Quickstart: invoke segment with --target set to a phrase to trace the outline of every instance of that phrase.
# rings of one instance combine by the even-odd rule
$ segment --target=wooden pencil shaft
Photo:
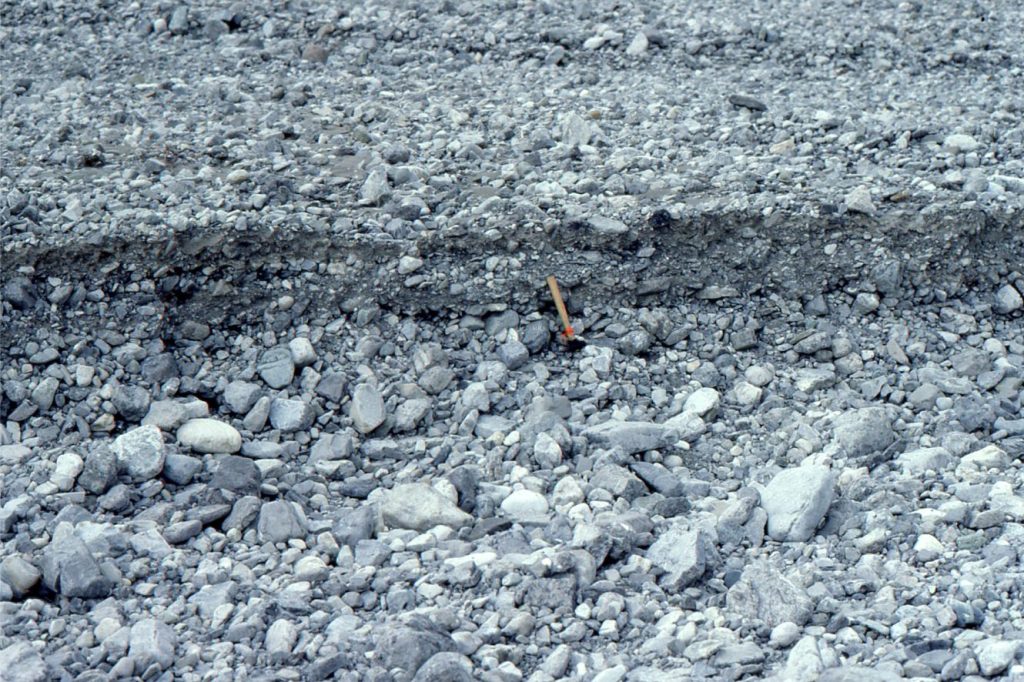
[[[571,330],[571,326],[566,308],[558,287],[557,281],[554,276],[547,276],[547,282],[565,330]]]

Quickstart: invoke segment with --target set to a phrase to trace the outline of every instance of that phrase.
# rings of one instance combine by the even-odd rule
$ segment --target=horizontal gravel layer
[[[311,3],[9,3],[3,7],[0,168],[0,680],[276,680],[665,682],[675,680],[1024,679],[1024,212],[1023,10],[1019,4],[726,2],[369,2],[345,8]],[[563,346],[544,277],[558,275],[582,348]]]

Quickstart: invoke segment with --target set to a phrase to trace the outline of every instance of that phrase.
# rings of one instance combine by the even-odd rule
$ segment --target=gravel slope
[[[1021,556],[1024,552],[1024,78],[1020,4],[727,2],[548,2],[280,4],[3,3],[2,80],[0,447],[0,680],[269,679],[417,680],[974,679],[1024,677]],[[558,275],[585,349],[562,348],[544,277]]]

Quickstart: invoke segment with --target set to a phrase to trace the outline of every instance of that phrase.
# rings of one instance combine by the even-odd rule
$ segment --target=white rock
[[[73,452],[68,452],[60,455],[57,459],[54,470],[51,475],[50,480],[62,491],[69,491],[74,485],[75,480],[82,471],[84,466],[84,462],[81,456]]]
[[[827,512],[833,497],[834,478],[830,468],[819,465],[809,465],[783,470],[767,485],[761,497],[762,506],[768,515],[768,533],[775,541],[802,542],[810,539]]]
[[[1010,463],[1009,457],[1005,451],[996,445],[990,444],[980,449],[963,456],[956,468],[956,475],[961,478],[970,479],[985,475],[992,469],[1001,471],[1007,468]]]
[[[779,624],[774,627],[771,632],[769,641],[769,645],[777,649],[787,648],[796,642],[800,636],[801,628],[794,623],[788,621]]]
[[[717,415],[720,404],[720,395],[718,391],[713,388],[707,387],[702,387],[689,396],[684,403],[684,411],[695,413],[708,421],[713,420]]]
[[[111,448],[117,459],[119,467],[135,481],[149,480],[160,474],[163,468],[166,456],[166,452],[161,431],[157,427],[150,425],[145,425],[132,430],[125,433],[115,439]]]
[[[423,260],[417,257],[407,255],[400,258],[397,269],[399,274],[404,275],[410,274],[420,269],[423,264]]]
[[[649,42],[645,34],[642,31],[637,33],[630,43],[626,50],[626,53],[631,56],[639,56],[643,54],[648,50]]]
[[[758,404],[761,400],[763,392],[761,388],[749,383],[745,381],[740,381],[734,386],[733,393],[736,401],[740,404],[746,406],[753,406]]]
[[[1003,314],[1009,314],[1024,307],[1024,298],[1018,290],[1009,284],[1006,284],[999,289],[996,294],[994,307],[997,312]]]
[[[438,525],[444,525],[459,528],[472,522],[472,516],[461,510],[448,498],[426,483],[399,484],[385,494],[381,507],[381,514],[384,522],[391,527],[424,531]]]
[[[264,647],[274,662],[281,662],[289,658],[299,635],[296,626],[286,619],[277,619],[267,630],[264,642]]]
[[[303,337],[297,337],[289,342],[288,346],[291,353],[293,364],[297,367],[303,367],[311,365],[317,360],[317,354],[310,340]]]
[[[951,134],[945,138],[944,145],[952,151],[957,152],[967,152],[976,150],[980,145],[978,141],[972,136],[965,134]]]
[[[872,215],[876,212],[876,208],[872,200],[870,190],[866,187],[861,186],[856,188],[847,194],[844,200],[848,211]]]
[[[212,418],[191,419],[178,429],[177,436],[178,442],[184,446],[192,448],[196,452],[207,454],[233,454],[240,450],[242,441],[240,433],[231,425]]]
[[[521,521],[536,521],[545,518],[549,509],[548,502],[542,494],[529,490],[521,489],[513,492],[502,501],[501,508],[506,515]]]
[[[329,569],[325,562],[318,556],[307,556],[298,560],[294,566],[294,573],[296,578],[300,580],[315,581],[323,578],[328,574]]]
[[[385,421],[385,408],[382,396],[375,386],[364,383],[357,386],[352,395],[350,415],[357,431],[364,434],[370,433]]]
[[[988,638],[974,643],[974,649],[979,667],[983,675],[987,677],[993,677],[1002,673],[1006,670],[1016,657],[1022,646],[1022,642],[1018,640],[1004,640],[993,638]]]
[[[925,533],[920,535],[915,543],[914,548],[918,561],[923,562],[929,562],[943,555],[944,547],[940,541],[933,535]]]

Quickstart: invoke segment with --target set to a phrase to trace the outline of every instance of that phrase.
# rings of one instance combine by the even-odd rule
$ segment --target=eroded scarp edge
[[[351,311],[370,304],[409,313],[456,308],[472,313],[512,306],[535,306],[544,296],[545,276],[556,273],[576,305],[590,300],[617,305],[653,305],[686,299],[775,294],[796,300],[850,286],[915,300],[932,300],[974,287],[988,288],[1005,275],[1021,270],[1024,262],[1024,232],[1017,218],[972,211],[925,214],[915,211],[892,211],[873,217],[851,214],[829,216],[683,213],[655,210],[646,221],[619,232],[602,232],[581,221],[565,221],[552,228],[527,231],[510,224],[504,233],[429,233],[414,241],[394,240],[371,235],[339,235],[310,232],[276,233],[191,230],[168,238],[22,247],[5,252],[2,267],[5,281],[20,270],[34,279],[56,276],[65,281],[88,283],[129,278],[155,280],[158,293],[187,306],[202,306],[206,314],[259,304],[275,293],[273,282],[297,275],[305,284],[295,288],[307,307]]]

